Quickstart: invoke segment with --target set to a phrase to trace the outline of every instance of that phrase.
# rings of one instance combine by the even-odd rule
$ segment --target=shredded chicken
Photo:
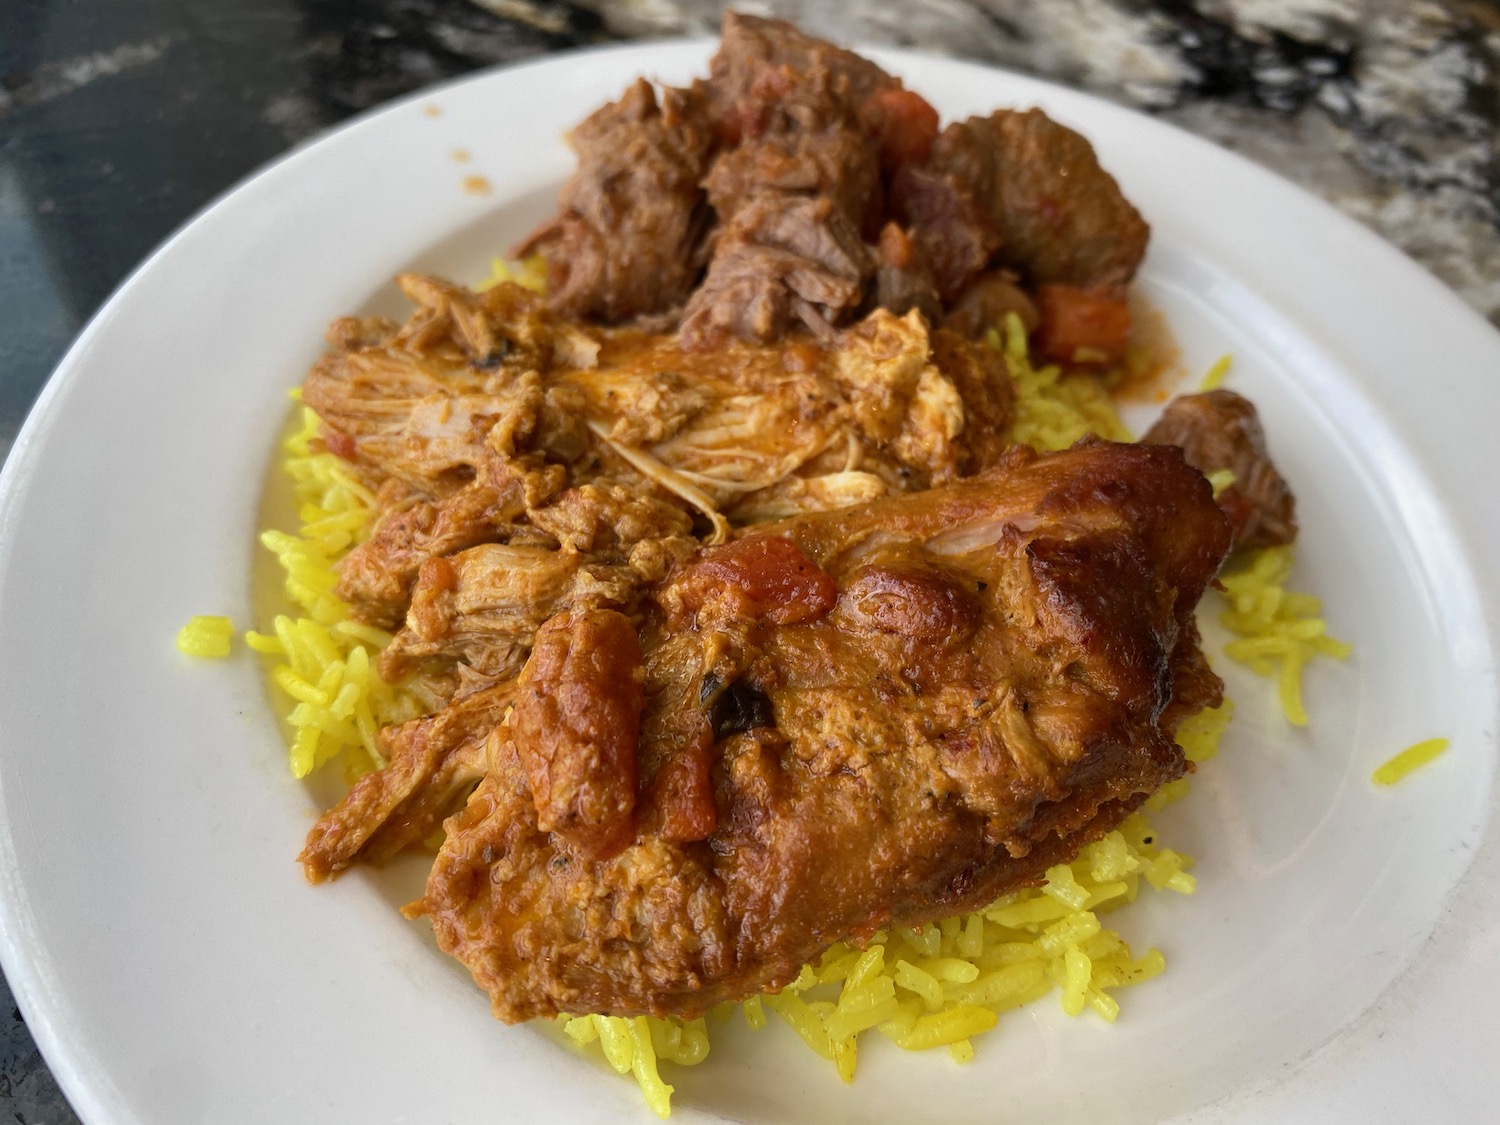
[[[334,335],[336,349],[311,372],[303,397],[324,418],[326,440],[389,499],[372,535],[342,562],[339,593],[365,621],[389,628],[401,623],[422,564],[485,544],[522,544],[587,551],[615,564],[641,539],[689,533],[700,518],[722,542],[734,524],[929,486],[991,463],[1012,395],[992,351],[930,328],[915,310],[900,318],[880,308],[825,343],[799,333],[774,346],[729,340],[713,354],[688,352],[676,337],[632,330],[583,330],[551,315],[532,294],[505,284],[480,295],[410,274],[401,282],[421,303],[407,326],[370,332],[342,329]]]

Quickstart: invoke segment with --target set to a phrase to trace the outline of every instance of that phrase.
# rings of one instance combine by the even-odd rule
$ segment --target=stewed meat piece
[[[902,169],[892,188],[892,211],[909,226],[932,267],[944,302],[960,302],[987,267],[997,262],[1016,271],[1036,297],[1041,329],[1039,348],[1048,358],[1072,362],[1113,362],[1122,356],[1130,323],[1124,291],[1143,258],[1150,230],[1082,136],[1034,109],[1022,112],[1005,110],[951,124],[937,139],[927,163]],[[963,315],[966,321],[981,307],[971,298]]]
[[[736,210],[734,219],[719,234],[709,270],[685,310],[680,333],[685,348],[698,351],[710,350],[732,337],[759,342],[774,341],[797,329],[811,330],[822,339],[831,340],[836,324],[859,306],[875,266],[855,224],[825,196],[761,192]]]
[[[892,182],[889,207],[894,218],[907,225],[934,274],[938,294],[945,303],[955,300],[993,259],[1002,242],[1001,229],[988,195],[994,159],[973,130],[960,123],[953,123],[937,137],[927,161],[899,169]]]
[[[416,308],[404,326],[375,334],[348,330],[350,321],[337,322],[330,336],[331,349],[312,369],[303,386],[302,400],[322,418],[326,444],[378,484],[391,480],[432,496],[447,496],[473,482],[493,450],[486,440],[501,419],[530,419],[545,406],[545,393],[535,373],[556,368],[589,367],[595,362],[600,345],[589,333],[549,312],[539,296],[509,283],[478,293],[426,275],[403,274],[395,280]],[[516,424],[505,429],[508,441],[515,437]]]
[[[876,270],[873,299],[874,305],[900,315],[917,308],[932,324],[940,323],[942,310],[933,273],[922,250],[908,232],[895,223],[887,223],[882,230],[876,249]]]
[[[1037,329],[1040,319],[1036,303],[1021,287],[1015,275],[999,270],[992,270],[978,276],[953,301],[943,321],[944,326],[972,339],[984,339],[991,330],[1002,329],[1008,317],[1013,313],[1019,318],[1024,329],[1029,333]]]
[[[816,71],[805,75],[785,77],[776,99],[764,105],[755,133],[747,133],[735,147],[720,151],[704,182],[710,204],[721,223],[731,223],[740,209],[764,193],[827,198],[835,211],[859,225],[879,179],[877,157],[857,117],[837,94],[829,73]]]
[[[1233,479],[1219,491],[1218,502],[1232,523],[1236,547],[1265,547],[1293,543],[1298,532],[1293,491],[1271,460],[1264,431],[1255,407],[1247,398],[1221,387],[1209,392],[1176,397],[1141,440],[1146,443],[1174,445],[1182,449],[1188,462],[1205,474],[1228,471]]]
[[[346,321],[335,326],[332,349],[308,376],[303,397],[323,418],[325,440],[363,481],[378,489],[379,516],[370,534],[340,562],[337,593],[363,622],[396,629],[406,619],[414,585],[425,562],[491,543],[528,550],[563,548],[615,567],[641,542],[690,534],[694,511],[750,521],[845,504],[940,481],[990,464],[1013,401],[1008,378],[988,350],[945,341],[915,312],[899,317],[879,309],[822,342],[802,333],[770,346],[729,338],[711,352],[688,352],[676,336],[625,329],[584,331],[550,313],[537,295],[508,283],[479,294],[415,274],[399,279],[418,305],[407,324]],[[454,649],[428,632],[412,647],[404,635],[389,658],[408,652],[426,665]],[[504,669],[515,654],[492,660],[475,652],[473,664]],[[809,258],[800,257],[796,275],[809,285]],[[906,259],[916,285],[920,263]],[[512,641],[492,638],[505,653]]]
[[[710,76],[705,84],[712,116],[721,129],[732,130],[727,140],[738,142],[743,135],[758,133],[760,123],[744,114],[745,108],[765,101],[777,74],[805,75],[815,70],[826,72],[837,81],[845,99],[859,105],[881,90],[899,86],[899,81],[867,58],[805,33],[789,22],[754,16],[729,10],[723,16],[719,49],[710,63]]]
[[[778,95],[757,109],[753,132],[718,156],[704,184],[720,223],[706,275],[684,311],[681,334],[688,348],[704,350],[731,336],[758,341],[780,338],[795,324],[825,336],[860,305],[875,264],[861,236],[866,214],[879,188],[878,156],[860,121],[840,94],[842,88],[832,73],[817,69],[805,74],[773,71]]]
[[[685,311],[681,331],[689,348],[705,349],[730,335],[760,341],[778,338],[795,325],[825,337],[866,303],[870,282],[876,282],[875,304],[900,313],[917,306],[933,316],[937,299],[913,283],[927,272],[915,248],[894,261],[883,242],[877,251],[865,243],[881,237],[886,179],[928,156],[939,122],[933,107],[867,59],[802,33],[787,23],[729,13],[725,16],[723,39],[703,88],[723,146],[705,183],[719,224],[706,277]]]
[[[1116,181],[1100,164],[1089,140],[1036,109],[1022,111],[1000,110],[987,117],[972,117],[960,127],[970,131],[989,160],[956,165],[989,207],[1001,234],[1000,258],[1034,284],[1057,284],[1096,289],[1124,287],[1133,277],[1145,253],[1150,228],[1120,190]]]
[[[803,33],[789,22],[726,11],[723,21],[720,47],[710,65],[710,78],[702,84],[719,137],[730,146],[765,132],[767,119],[786,92],[809,75],[820,74],[830,95],[853,112],[878,150],[881,169],[888,175],[904,164],[925,160],[937,133],[938,115],[927,102],[877,65],[855,53]]]
[[[713,148],[713,136],[703,99],[692,91],[666,88],[659,99],[650,84],[641,78],[618,101],[602,107],[575,128],[570,139],[580,165],[560,194],[560,212],[513,251],[518,256],[541,253],[548,265],[548,304],[566,315],[613,323],[676,308],[686,300],[702,269],[701,245],[711,220],[700,184]]]
[[[1123,358],[1131,321],[1125,291],[1144,255],[1150,230],[1111,175],[1100,166],[1091,144],[1081,135],[1034,109],[1022,112],[1004,110],[966,123],[993,155],[993,166],[976,184],[988,200],[1001,232],[1000,261],[1017,269],[1036,290],[1041,322],[1039,342],[1043,355],[1055,360],[1107,364]]]
[[[357,861],[382,862],[423,841],[441,828],[444,819],[463,806],[474,786],[484,777],[488,767],[487,742],[513,701],[515,685],[509,682],[474,692],[437,713],[382,730],[379,743],[389,762],[385,768],[360,778],[335,808],[323,816],[309,833],[299,859],[309,880],[319,882],[335,876]]]

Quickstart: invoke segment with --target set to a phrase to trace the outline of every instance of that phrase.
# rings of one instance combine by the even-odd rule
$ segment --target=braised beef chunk
[[[1002,111],[951,125],[940,135],[926,164],[902,169],[892,186],[892,209],[909,227],[931,266],[953,328],[978,336],[998,322],[987,318],[1016,310],[1030,329],[1039,326],[1038,348],[1045,358],[1072,363],[1112,364],[1123,357],[1131,321],[1124,293],[1143,256],[1150,231],[1111,176],[1100,167],[1089,141],[1036,110]],[[983,272],[995,261],[1013,269],[1031,293],[1005,289]]]
[[[828,84],[828,75],[817,71],[798,79],[768,109],[760,130],[717,156],[704,182],[710,203],[721,222],[731,222],[740,209],[763,194],[827,197],[833,209],[858,227],[878,182],[878,160],[862,127]]]
[[[711,548],[655,586],[637,629],[617,614],[568,615],[549,626],[519,683],[550,686],[491,736],[487,775],[449,830],[416,911],[430,916],[439,945],[465,963],[507,1022],[572,1011],[697,1017],[718,1002],[781,987],[834,940],[866,936],[885,925],[927,925],[1027,883],[1106,832],[1186,764],[1161,717],[1175,684],[1192,685],[1196,707],[1218,702],[1219,686],[1198,655],[1191,613],[1229,546],[1229,529],[1204,480],[1171,448],[1091,442],[1058,454],[1017,456],[995,471],[936,490],[768,525],[729,547]],[[718,685],[746,685],[736,715],[719,704]]]
[[[1206,474],[1228,470],[1234,477],[1218,494],[1218,503],[1233,524],[1235,546],[1256,548],[1292,543],[1298,533],[1293,492],[1270,458],[1264,431],[1253,403],[1231,390],[1218,389],[1204,393],[1176,397],[1141,440],[1145,443],[1175,445],[1182,449],[1189,464]]]
[[[710,348],[730,335],[759,342],[781,338],[794,326],[804,326],[824,337],[860,305],[875,264],[860,235],[860,211],[874,183],[872,155],[847,125],[826,130],[824,147],[793,131],[763,138],[721,159],[710,179],[719,208],[731,216],[719,232],[707,273],[684,311],[680,336],[688,349]],[[840,168],[829,164],[822,154],[846,149],[852,162]],[[743,189],[737,193],[723,189],[730,182]],[[765,178],[755,177],[752,168],[765,168]],[[718,174],[727,161],[730,171]]]
[[[938,131],[939,116],[928,102],[870,60],[804,33],[788,22],[726,11],[719,51],[711,62],[710,77],[705,86],[719,138],[731,145],[764,131],[766,119],[784,92],[809,76],[819,75],[834,98],[854,112],[879,154],[880,168],[888,176],[904,164],[925,161]]]
[[[540,254],[548,261],[548,304],[567,315],[613,323],[673,308],[685,302],[701,270],[700,245],[710,223],[700,184],[712,149],[712,132],[701,97],[687,90],[665,89],[660,104],[650,83],[639,79],[620,100],[597,111],[574,129],[570,140],[579,158],[578,170],[560,193],[560,213],[513,251],[518,256]]]
[[[726,11],[722,23],[720,48],[710,63],[710,77],[705,85],[714,125],[726,143],[732,144],[765,131],[766,119],[785,90],[810,74],[826,75],[826,83],[846,106],[856,110],[880,92],[899,87],[900,82],[871,61],[825,41],[807,35],[788,22]]]
[[[1125,198],[1113,177],[1100,166],[1091,144],[1076,132],[1052,120],[1039,109],[1023,111],[1000,110],[986,118],[972,117],[965,123],[991,155],[991,168],[970,172],[970,181],[989,205],[1002,233],[1001,260],[1018,269],[1033,284],[1055,283],[1083,287],[1123,286],[1132,279],[1145,253],[1150,228]]]
[[[882,173],[890,178],[903,167],[920,164],[928,159],[938,135],[939,117],[935,109],[917,93],[898,86],[878,91],[860,104],[858,112],[866,128],[874,137],[878,148]]]
[[[1039,327],[1042,354],[1064,362],[1106,364],[1121,359],[1130,320],[1123,294],[1143,255],[1149,230],[1082,137],[1035,109],[970,118],[941,130],[933,107],[876,64],[779,21],[728,12],[709,79],[657,96],[644,79],[582,123],[572,136],[580,166],[561,194],[561,212],[515,251],[546,257],[552,308],[610,324],[634,319],[661,329],[679,320],[689,350],[704,350],[731,336],[766,343],[802,326],[825,338],[860,309],[921,310],[933,323],[950,313],[954,327],[978,337],[995,325],[980,318],[1015,311]],[[1013,272],[1022,288],[1005,294],[995,281],[978,287],[998,266]]]
[[[798,323],[825,337],[857,309],[872,304],[900,313],[916,307],[934,319],[940,310],[928,269],[910,245],[867,248],[862,241],[881,237],[886,191],[883,179],[928,157],[937,131],[937,115],[930,105],[866,59],[803,34],[789,24],[731,13],[725,16],[723,40],[704,88],[723,147],[704,184],[720,225],[705,281],[684,312],[683,337],[690,348],[707,348],[730,334],[753,340],[772,340]]]
[[[757,104],[752,132],[745,130],[738,145],[719,154],[705,181],[710,202],[721,223],[706,276],[684,312],[681,335],[688,348],[706,348],[731,335],[760,342],[781,337],[793,324],[802,324],[823,336],[861,304],[874,264],[860,233],[879,186],[878,155],[843,95],[844,87],[827,69],[816,68],[807,73],[774,70],[775,100]]]
[[[939,134],[926,163],[909,165],[899,170],[893,178],[890,196],[891,214],[909,228],[933,272],[939,296],[946,303],[956,298],[992,259],[1002,243],[1000,228],[989,204],[989,183],[994,164],[971,129],[957,122]]]
[[[1034,108],[1025,112],[1002,111],[949,125],[938,138],[927,163],[902,169],[892,187],[892,211],[909,225],[932,266],[943,301],[953,302],[993,259],[1013,268],[1029,286],[1060,285],[1102,294],[1122,293],[1144,255],[1149,229],[1098,161],[1089,142]],[[1105,346],[1088,336],[1087,346]]]
[[[941,318],[941,305],[932,272],[921,249],[906,231],[894,223],[888,223],[882,230],[876,250],[877,258],[873,304],[899,315],[916,308],[933,324]]]
[[[1006,271],[995,270],[981,274],[970,283],[949,306],[942,325],[971,339],[984,339],[990,331],[1003,328],[1007,317],[1013,313],[1018,316],[1024,329],[1029,333],[1037,329],[1040,319],[1036,304],[1020,286],[1016,276]]]

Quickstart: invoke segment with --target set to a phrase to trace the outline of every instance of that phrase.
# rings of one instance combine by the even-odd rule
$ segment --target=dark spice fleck
[[[700,688],[700,704],[706,705],[713,701],[717,694],[723,686],[723,679],[716,672],[710,671],[704,674]]]
[[[774,709],[768,697],[759,689],[743,681],[736,681],[728,686],[713,703],[710,712],[710,720],[715,739],[720,740],[755,728],[775,725]]]

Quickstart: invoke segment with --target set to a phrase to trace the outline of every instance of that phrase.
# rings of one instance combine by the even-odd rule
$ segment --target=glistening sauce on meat
[[[398,279],[415,308],[409,320],[341,319],[303,390],[329,449],[377,505],[374,527],[339,563],[337,594],[360,623],[393,631],[378,665],[424,712],[380,732],[385,767],[362,778],[311,831],[300,859],[314,882],[444,836],[423,895],[407,912],[429,917],[441,948],[464,962],[507,1022],[572,1013],[697,1017],[716,1004],[780,989],[835,943],[933,923],[1038,882],[1188,769],[1175,733],[1222,691],[1200,650],[1192,612],[1232,545],[1295,534],[1290,491],[1271,465],[1253,406],[1221,395],[1179,401],[1141,446],[1091,440],[1045,455],[1011,441],[1017,390],[992,335],[1008,323],[1038,359],[1086,370],[1118,369],[1143,321],[1129,291],[1150,231],[1083,137],[1036,110],[1001,110],[944,125],[928,103],[873,63],[779,23],[730,13],[708,78],[678,90],[639,81],[571,134],[579,162],[553,217],[521,244],[548,276],[544,294],[506,282],[478,292],[418,274]],[[1204,472],[1236,474],[1216,500]]]

